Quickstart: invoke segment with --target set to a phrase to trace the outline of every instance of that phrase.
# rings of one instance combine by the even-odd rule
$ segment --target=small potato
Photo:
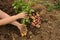
[[[27,35],[26,33],[21,33],[22,38],[23,37]]]
[[[36,26],[35,25],[32,21],[32,26]]]
[[[39,28],[40,28],[40,25],[37,24],[36,27]]]

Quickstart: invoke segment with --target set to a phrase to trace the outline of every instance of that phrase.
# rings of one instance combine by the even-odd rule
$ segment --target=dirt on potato
[[[47,11],[45,6],[40,4],[36,4],[35,6],[34,4],[32,8],[38,12],[39,12],[41,18],[42,24],[41,22],[40,28],[30,27],[32,28],[28,27],[28,33],[26,37],[21,37],[19,29],[15,26],[10,24],[4,25],[5,26],[0,26],[0,40],[60,40],[60,11],[58,10],[54,10],[50,12]],[[13,10],[12,3],[15,1],[13,0],[0,0],[0,9],[10,15],[15,15],[14,8]]]

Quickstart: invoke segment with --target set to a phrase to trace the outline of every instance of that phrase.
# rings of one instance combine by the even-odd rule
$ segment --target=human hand
[[[18,28],[20,31],[22,37],[27,35],[27,33],[28,31],[26,26],[22,24],[21,23],[18,27]]]
[[[23,13],[19,13],[18,16],[20,18],[26,18],[27,16],[26,12],[21,12]]]

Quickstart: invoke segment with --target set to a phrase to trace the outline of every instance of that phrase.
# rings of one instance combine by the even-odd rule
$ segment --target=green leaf
[[[30,23],[30,22],[29,18],[26,18],[26,22],[29,23]]]
[[[24,24],[25,24],[25,19],[22,19],[21,23]]]
[[[31,8],[30,13],[34,12],[33,8],[32,10]]]

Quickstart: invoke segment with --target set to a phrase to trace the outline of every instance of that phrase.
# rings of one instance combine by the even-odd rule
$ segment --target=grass
[[[50,11],[55,10],[53,9],[60,10],[60,0],[58,0],[58,2],[57,0],[55,4],[52,4],[47,1],[45,4],[47,6],[47,10]]]

